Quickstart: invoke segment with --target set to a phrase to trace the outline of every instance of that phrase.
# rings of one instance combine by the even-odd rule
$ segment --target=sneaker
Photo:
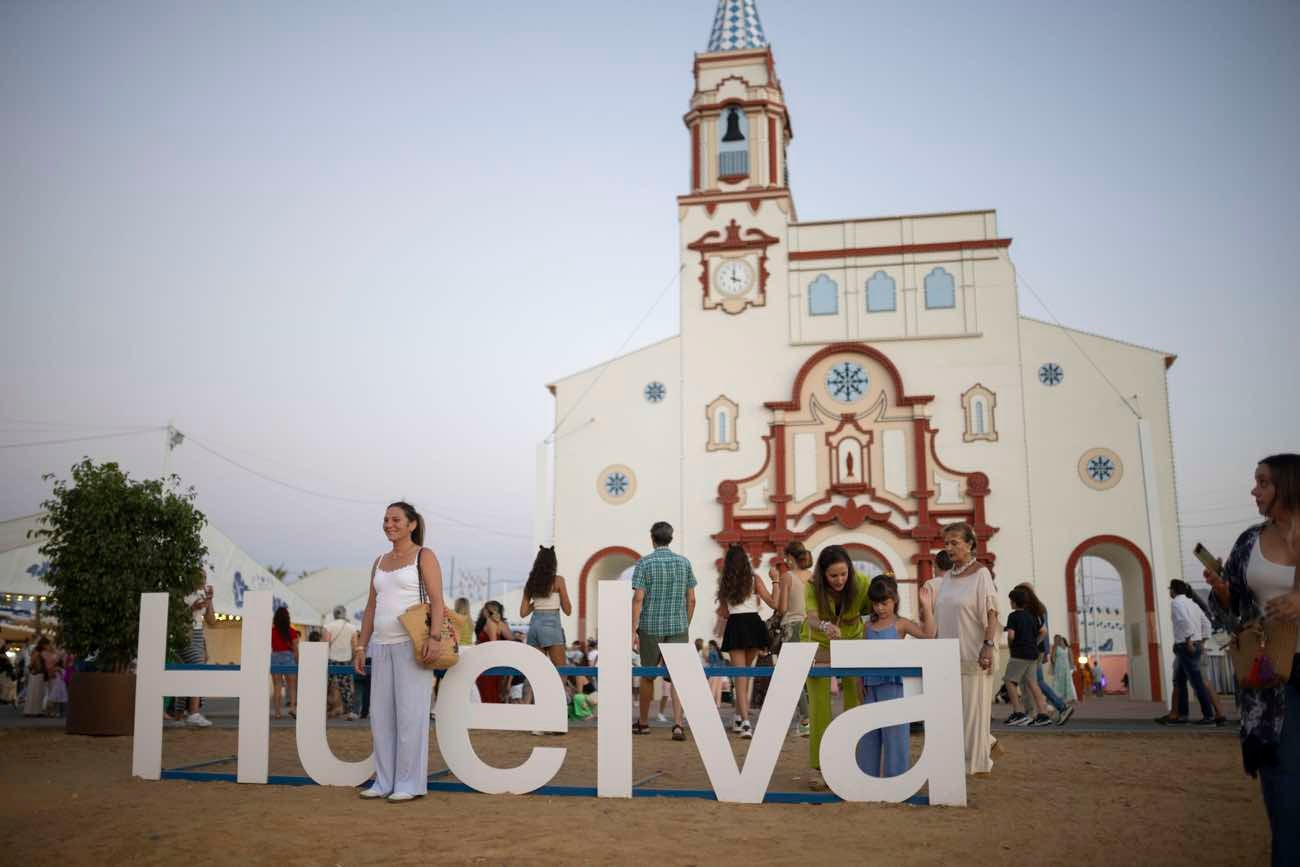
[[[800,723],[797,730],[798,736],[803,737],[810,737],[810,723]]]
[[[355,721],[359,718],[357,713],[348,713],[343,715],[342,719],[345,721]]]
[[[664,723],[668,723],[669,721],[667,717],[663,713],[658,713],[655,718],[657,722]]]
[[[1046,714],[1038,714],[1032,721],[1026,724],[1030,727],[1044,727],[1053,725],[1053,719]]]
[[[212,726],[212,722],[198,712],[194,712],[186,717],[185,724],[190,727],[206,728]]]
[[[396,803],[410,801],[415,799],[420,796],[415,794],[403,792],[395,792],[387,797],[388,802]]]
[[[744,721],[741,726],[739,733],[740,738],[744,739],[748,739],[752,738],[752,730],[751,725],[748,721]]]
[[[673,741],[685,741],[686,739],[682,726],[678,725],[674,725],[673,727],[671,736]]]
[[[1059,712],[1056,722],[1056,725],[1061,726],[1065,725],[1073,715],[1075,712],[1075,705],[1067,705],[1063,710]]]
[[[363,799],[375,799],[384,798],[389,795],[372,787],[361,791],[358,795]]]
[[[733,717],[732,725],[731,729],[733,733],[739,734],[742,730],[742,725],[748,725],[748,721],[743,721],[738,717]]]
[[[1012,726],[1026,725],[1029,721],[1029,717],[1024,712],[1013,712],[1004,722],[1005,725]]]

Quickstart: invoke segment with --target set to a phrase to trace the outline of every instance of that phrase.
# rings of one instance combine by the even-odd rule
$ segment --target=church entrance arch
[[[597,627],[596,604],[596,582],[604,580],[618,580],[631,570],[641,556],[636,550],[622,546],[610,546],[597,551],[589,557],[582,568],[578,583],[578,611],[577,634],[570,639],[585,640],[596,637]]]
[[[1077,657],[1080,650],[1080,613],[1087,614],[1080,600],[1079,576],[1080,566],[1084,557],[1095,557],[1104,561],[1118,574],[1121,584],[1125,622],[1124,635],[1128,658],[1129,695],[1139,700],[1163,701],[1162,665],[1158,636],[1153,575],[1149,559],[1137,545],[1125,538],[1111,535],[1098,535],[1082,541],[1069,556],[1065,569],[1065,581],[1070,640],[1073,656]]]

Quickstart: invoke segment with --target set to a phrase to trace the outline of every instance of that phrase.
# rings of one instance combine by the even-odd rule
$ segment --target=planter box
[[[65,729],[68,734],[99,736],[129,736],[133,734],[135,694],[135,675],[131,673],[83,672],[74,673],[69,684],[69,700]]]

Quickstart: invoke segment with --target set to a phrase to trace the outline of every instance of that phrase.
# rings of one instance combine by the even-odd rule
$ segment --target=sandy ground
[[[584,864],[825,863],[842,862],[855,847],[863,860],[910,864],[1267,864],[1267,824],[1256,783],[1241,772],[1235,738],[1207,733],[1131,734],[1004,733],[1006,753],[989,777],[969,778],[969,806],[965,809],[898,805],[728,805],[706,800],[642,798],[626,801],[587,798],[434,793],[411,803],[362,802],[352,789],[137,780],[130,776],[131,738],[89,739],[52,730],[0,729],[0,765],[8,793],[8,863],[259,864],[475,863]],[[595,730],[579,729],[562,738],[479,731],[474,738],[479,755],[503,767],[518,763],[534,743],[570,748],[555,785],[595,785]],[[677,788],[709,787],[693,743],[674,743],[663,728],[650,735],[634,739],[634,779],[667,770],[649,785]],[[164,769],[235,754],[236,731],[169,729],[164,733]],[[807,740],[790,738],[783,751],[770,791],[804,790]],[[301,774],[292,729],[271,730],[271,774]],[[365,729],[330,729],[328,738],[340,759],[360,759],[370,748]],[[434,743],[429,769],[442,768]],[[234,772],[234,763],[203,770]],[[739,754],[749,743],[732,740]]]

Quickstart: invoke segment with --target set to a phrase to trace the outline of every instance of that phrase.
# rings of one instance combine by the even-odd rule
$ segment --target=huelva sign
[[[921,669],[922,693],[889,701],[862,705],[840,714],[827,729],[820,745],[821,770],[830,789],[846,801],[901,802],[928,783],[930,804],[966,805],[959,660],[956,640],[908,640],[831,642],[831,664],[836,667],[912,667]],[[494,642],[462,649],[460,661],[444,675],[436,706],[436,734],[441,756],[456,779],[485,794],[527,793],[547,784],[563,766],[567,748],[536,746],[521,766],[503,769],[487,764],[474,752],[470,730],[567,731],[567,708],[560,674],[543,653],[520,642]],[[132,773],[153,781],[161,778],[162,719],[157,710],[164,695],[239,697],[237,781],[264,785],[268,778],[271,593],[251,590],[246,596],[240,669],[215,671],[166,670],[165,661],[168,594],[143,593],[139,637]],[[762,802],[817,646],[812,643],[784,644],[745,759],[738,766],[697,653],[690,644],[663,644],[661,649],[717,800],[754,804]],[[602,698],[597,727],[597,797],[632,797],[631,587],[625,582],[602,582],[599,591],[600,654],[598,669]],[[327,643],[306,641],[300,645],[296,734],[298,754],[306,773],[320,785],[357,787],[373,774],[373,756],[357,762],[339,761],[326,741]],[[857,768],[855,745],[871,729],[923,720],[926,736],[922,755],[906,773],[892,778],[871,777]],[[531,683],[535,701],[532,705],[470,703],[474,679],[493,666],[518,669]]]

